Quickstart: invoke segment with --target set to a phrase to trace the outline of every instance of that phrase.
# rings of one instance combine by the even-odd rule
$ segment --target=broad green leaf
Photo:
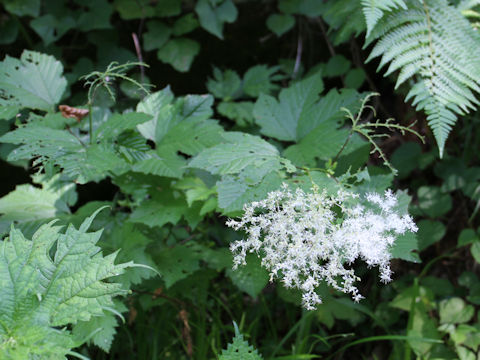
[[[110,23],[110,18],[113,12],[113,8],[111,4],[106,0],[75,0],[76,4],[83,6],[83,10],[81,11],[77,20],[76,28],[81,31],[85,32],[93,30],[108,29],[112,27]]]
[[[246,257],[247,264],[239,267],[235,270],[229,269],[226,270],[226,274],[232,281],[234,285],[254,298],[256,298],[263,288],[267,285],[269,278],[268,271],[261,266],[261,260],[256,255],[252,254]]]
[[[161,227],[168,223],[175,224],[179,222],[188,207],[186,201],[182,198],[176,198],[170,193],[163,191],[163,192],[145,201],[132,212],[128,220],[133,223],[139,223],[144,224],[152,228],[155,227]]]
[[[173,35],[178,36],[180,36],[189,33],[194,30],[199,26],[199,21],[195,18],[193,13],[189,13],[181,17],[177,20],[175,22],[172,29]]]
[[[63,68],[62,64],[52,56],[47,55],[27,50],[24,50],[19,60],[8,56],[0,63],[0,92],[3,97],[8,97],[11,104],[34,109],[52,111],[54,107],[60,100],[66,88],[67,83],[66,79],[62,76]]]
[[[278,4],[279,10],[287,14],[300,14],[305,15],[310,17],[314,17],[320,15],[323,9],[322,3],[315,0],[280,0]]]
[[[157,152],[162,155],[161,149],[169,150],[175,153],[179,151],[185,154],[193,156],[196,155],[205,149],[217,144],[222,140],[223,128],[214,120],[205,120],[203,121],[183,121],[173,127],[159,144],[159,149]]]
[[[111,223],[105,228],[100,245],[104,251],[116,251],[120,249],[117,258],[118,261],[133,261],[138,264],[146,265],[155,268],[156,266],[151,256],[150,249],[147,247],[151,244],[152,240],[139,231],[138,226],[129,222],[124,221],[124,216],[118,216],[112,222],[110,217],[107,218]],[[147,279],[156,275],[151,269],[140,267],[133,267],[128,269],[121,275],[116,278],[117,282],[121,283],[124,287],[128,287],[132,284],[140,284],[143,279]]]
[[[240,172],[248,166],[253,165],[258,168],[267,168],[272,171],[280,168],[280,158],[277,149],[259,137],[253,136],[245,133],[235,132],[225,132],[222,136],[222,143],[204,150],[190,161],[189,167],[203,169],[215,174],[235,174]]]
[[[164,17],[169,17],[176,16],[180,14],[182,10],[182,0],[163,0],[160,2],[158,2],[155,8],[155,13],[157,16]]]
[[[422,152],[421,147],[418,143],[414,142],[407,142],[400,145],[394,152],[390,160],[395,169],[398,169],[398,177],[401,179],[407,177],[418,165],[419,159]]]
[[[267,18],[266,22],[267,28],[273,32],[279,37],[290,30],[295,24],[295,19],[292,15],[284,14],[272,14]]]
[[[162,155],[161,147],[160,149],[150,151],[146,153],[146,158],[140,160],[135,163],[131,169],[135,172],[139,172],[145,174],[151,174],[161,176],[177,178],[181,178],[185,170],[187,164],[185,160],[177,155],[168,151]]]
[[[324,75],[328,77],[332,77],[344,75],[350,68],[351,64],[351,62],[342,55],[337,55],[330,58],[326,65]]]
[[[109,118],[106,122],[102,123],[96,130],[94,136],[94,140],[109,140],[119,136],[123,131],[135,129],[138,125],[142,124],[151,119],[151,116],[142,113],[132,112],[122,114],[115,114]]]
[[[31,28],[41,37],[45,45],[48,45],[56,41],[62,37],[67,31],[76,27],[76,22],[71,16],[67,16],[60,18],[58,18],[50,14],[48,14],[37,18],[33,19],[30,23]]]
[[[144,18],[147,17],[151,17],[155,15],[155,11],[154,7],[150,5],[150,0],[140,0],[136,1],[126,0],[115,0],[113,4],[114,8],[119,12],[121,18],[127,20]]]
[[[390,251],[392,258],[396,258],[401,259],[408,261],[420,263],[420,259],[417,253],[413,252],[418,250],[417,236],[413,233],[410,232],[403,235],[398,236],[391,250]]]
[[[223,39],[223,29],[224,23],[231,23],[236,20],[238,12],[232,0],[224,0],[214,6],[214,2],[207,0],[200,0],[196,2],[195,11],[199,18],[200,25],[206,30],[221,39]]]
[[[35,17],[39,15],[41,2],[40,0],[2,0],[3,5],[7,11],[14,14],[18,16],[26,16],[26,15]]]
[[[361,68],[357,68],[353,69],[350,69],[345,76],[345,86],[348,88],[357,89],[357,90],[362,86],[365,81],[367,77],[366,72]]]
[[[470,250],[472,255],[476,262],[480,264],[480,241],[477,239],[471,246]]]
[[[0,199],[0,212],[2,220],[11,221],[15,221],[18,223],[28,222],[38,220],[44,220],[51,219],[61,214],[70,214],[69,205],[73,205],[76,199],[75,190],[75,184],[68,182],[62,182],[59,175],[57,175],[48,181],[42,181],[37,178],[38,184],[42,187],[37,187],[29,184],[19,185],[11,192]]]
[[[418,210],[414,209],[416,212],[420,211],[420,214],[424,213],[432,218],[441,216],[447,213],[452,207],[452,201],[451,196],[447,193],[443,193],[439,187],[429,186],[423,186],[419,188],[417,193],[418,197]]]
[[[166,25],[162,21],[152,20],[146,23],[148,31],[143,34],[143,45],[145,50],[148,51],[159,49],[169,40],[172,30]]]
[[[161,139],[168,131],[171,125],[172,119],[172,108],[171,104],[175,97],[168,86],[163,89],[149,95],[139,102],[136,108],[137,112],[143,112],[152,116],[153,116],[153,119],[147,122],[137,126],[138,130],[145,138],[153,141],[157,141],[157,139]]]
[[[118,315],[110,311],[105,311],[104,316],[94,316],[88,321],[80,321],[73,326],[72,333],[77,338],[84,339],[88,338],[90,342],[102,349],[105,352],[109,352],[115,335],[117,331],[116,328],[118,325]],[[122,303],[114,301],[115,305],[113,310],[119,314],[128,310]]]
[[[267,194],[272,191],[279,189],[283,181],[283,180],[276,172],[272,172],[252,184],[247,184],[244,177],[225,176],[217,183],[218,201],[218,206],[225,214],[241,211],[244,204],[254,201],[259,201],[266,198]]]
[[[169,64],[176,70],[180,72],[185,72],[189,71],[195,57],[199,53],[200,49],[200,44],[193,40],[186,38],[176,38],[168,41],[163,47],[158,50],[157,55],[158,59],[165,63]]]
[[[314,106],[318,99],[319,94],[323,89],[323,83],[320,76],[316,75],[298,82],[280,92],[278,102],[273,96],[262,94],[257,101],[254,108],[254,115],[257,123],[261,128],[261,132],[266,135],[280,140],[289,141],[296,141],[300,139],[297,129],[299,124],[312,121],[318,114],[318,109]]]
[[[0,22],[0,44],[3,45],[9,44],[13,43],[16,39],[19,31],[19,27],[18,24],[13,17],[9,16],[5,21]]]
[[[422,251],[431,245],[441,240],[445,234],[446,230],[445,226],[441,222],[437,221],[426,220],[422,220],[417,223],[419,229],[417,234],[418,240],[418,245],[419,251]]]
[[[195,248],[183,245],[178,245],[171,248],[165,248],[154,257],[157,264],[157,267],[167,288],[171,287],[175,283],[187,277],[201,268],[199,263],[202,254],[198,251]]]
[[[245,101],[243,102],[222,102],[218,104],[217,109],[218,113],[236,122],[238,126],[246,126],[254,123],[253,111],[254,107],[254,103]]]
[[[440,317],[440,324],[457,324],[469,322],[473,317],[475,313],[475,308],[471,305],[467,305],[463,299],[457,297],[453,297],[445,300],[443,300],[439,303],[439,307],[438,309]]]
[[[132,263],[114,264],[116,253],[104,257],[96,245],[102,232],[87,233],[87,231],[99,210],[83,222],[78,231],[71,224],[64,233],[59,232],[61,228],[50,223],[41,227],[30,240],[26,239],[20,231],[12,227],[8,238],[0,242],[0,297],[2,305],[0,309],[0,345],[0,357],[5,358],[31,359],[42,358],[63,359],[71,348],[79,346],[85,339],[79,340],[74,338],[65,326],[80,321],[88,321],[94,316],[103,316],[104,309],[113,306],[112,297],[128,292],[118,284],[106,280],[123,272],[125,268],[131,267]],[[61,331],[53,327],[64,327]]]

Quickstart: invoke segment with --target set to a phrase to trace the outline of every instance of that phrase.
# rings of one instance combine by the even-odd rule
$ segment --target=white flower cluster
[[[391,258],[390,249],[398,235],[409,231],[416,232],[417,228],[410,216],[397,214],[394,208],[398,200],[391,190],[387,190],[383,196],[376,193],[371,193],[361,197],[353,193],[341,191],[334,197],[314,188],[312,193],[306,193],[299,188],[293,193],[285,184],[281,190],[269,193],[266,199],[248,204],[244,206],[244,215],[239,221],[229,220],[226,224],[236,230],[244,230],[248,235],[246,240],[236,241],[229,246],[234,256],[234,269],[245,263],[245,258],[248,252],[254,252],[262,257],[262,264],[270,273],[270,280],[277,278],[281,279],[285,286],[301,289],[303,296],[303,304],[306,309],[313,310],[322,301],[315,290],[321,281],[325,281],[335,289],[351,294],[355,302],[362,298],[354,284],[359,279],[351,269],[345,267],[360,258],[370,266],[379,266],[381,281],[386,282],[391,280],[391,270],[389,264]]]

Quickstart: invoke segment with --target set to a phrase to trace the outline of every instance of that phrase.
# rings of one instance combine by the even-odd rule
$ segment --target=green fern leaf
[[[367,28],[367,38],[378,21],[383,17],[384,13],[392,10],[400,8],[405,9],[407,8],[405,2],[402,0],[362,0],[363,11],[366,20]]]
[[[369,33],[365,46],[377,40],[368,60],[381,56],[379,70],[389,63],[385,76],[399,70],[396,88],[412,77],[414,82],[405,100],[412,99],[413,106],[426,113],[428,122],[433,131],[442,157],[446,140],[459,115],[463,115],[478,106],[479,102],[475,94],[480,93],[480,36],[463,16],[457,8],[450,6],[446,0],[428,0],[422,1],[410,0],[405,2],[407,10],[398,3],[396,8],[390,7],[388,15],[383,16]],[[367,2],[363,2],[364,10]]]
[[[75,339],[66,328],[59,330],[54,327],[61,327],[81,321],[87,321],[96,316],[103,316],[104,309],[113,307],[112,297],[127,293],[119,284],[105,282],[109,278],[123,273],[133,263],[114,264],[116,252],[104,257],[96,244],[102,232],[86,233],[99,209],[84,221],[77,231],[71,224],[64,234],[60,232],[61,227],[53,226],[53,222],[42,226],[33,236],[31,240],[26,239],[21,232],[12,226],[9,237],[0,242],[0,309],[0,358],[11,359],[36,359],[40,358],[63,359],[72,347],[79,346],[84,340]]]
[[[261,360],[262,356],[250,345],[244,339],[242,334],[240,334],[238,327],[236,323],[234,323],[235,332],[235,336],[233,339],[231,344],[229,344],[226,350],[222,350],[222,354],[220,355],[219,360]]]
[[[9,105],[16,104],[21,107],[24,107],[48,111],[52,111],[54,107],[60,100],[66,88],[67,84],[66,79],[62,76],[63,68],[62,64],[52,56],[38,53],[33,51],[25,50],[22,54],[20,60],[7,56],[4,61],[0,62],[0,100],[3,99],[10,101]]]

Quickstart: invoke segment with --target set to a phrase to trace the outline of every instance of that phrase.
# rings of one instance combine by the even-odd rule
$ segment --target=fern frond
[[[378,71],[388,64],[385,76],[398,71],[396,88],[406,81],[413,78],[414,82],[405,100],[412,99],[413,106],[426,113],[428,122],[433,131],[439,148],[440,156],[442,156],[446,140],[459,115],[463,115],[476,108],[479,102],[475,95],[480,93],[480,36],[470,25],[457,8],[450,6],[446,0],[409,0],[404,2],[407,8],[403,8],[398,3],[396,7],[391,6],[383,12],[389,11],[376,21],[375,27],[368,33],[365,46],[376,41],[367,62],[376,57],[381,57]],[[372,2],[363,1],[364,11],[372,6]],[[381,9],[381,5],[376,5]]]
[[[402,0],[362,0],[362,4],[363,10],[365,16],[367,27],[367,38],[371,31],[375,26],[378,21],[384,16],[384,12],[388,12],[394,9],[400,8],[405,9],[407,8],[405,2]]]

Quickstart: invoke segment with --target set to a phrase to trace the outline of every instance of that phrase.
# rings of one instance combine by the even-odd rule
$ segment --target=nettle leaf
[[[228,345],[226,350],[222,350],[222,352],[219,357],[219,360],[263,360],[262,356],[251,346],[250,346],[246,340],[244,340],[243,336],[239,331],[238,326],[234,323],[235,332],[235,336],[232,341],[232,343]]]
[[[237,19],[238,12],[232,0],[224,0],[214,5],[213,1],[205,0],[199,0],[195,6],[195,10],[199,18],[200,25],[207,31],[221,39],[223,39],[223,29],[224,23],[232,23]]]
[[[318,95],[324,88],[320,75],[315,75],[296,83],[280,92],[278,101],[273,97],[269,95],[261,94],[256,103],[254,109],[254,114],[257,124],[260,125],[262,134],[281,140],[288,141],[296,141],[300,139],[297,129],[302,123],[312,121],[318,114],[318,109],[314,106],[318,99]]]
[[[198,54],[200,50],[200,44],[193,40],[186,38],[176,38],[170,40],[163,46],[158,50],[157,55],[158,59],[163,62],[169,64],[176,70],[180,72],[187,72],[189,71],[194,59]]]
[[[53,327],[64,326],[81,321],[87,321],[96,316],[104,316],[104,309],[113,307],[112,297],[126,293],[119,284],[106,282],[110,278],[123,273],[124,269],[130,267],[133,263],[114,264],[116,253],[104,257],[96,244],[101,236],[101,231],[90,233],[86,232],[100,209],[84,221],[77,231],[71,224],[64,233],[59,232],[61,228],[50,223],[42,226],[34,235],[31,240],[26,239],[20,231],[12,227],[8,238],[0,242],[0,297],[2,304],[0,311],[0,345],[1,358],[17,358],[30,359],[41,358],[64,359],[71,348],[81,345],[83,341],[74,338],[66,328],[59,330]]]
[[[66,79],[62,76],[63,68],[62,64],[52,56],[47,55],[36,52],[25,50],[22,54],[20,59],[12,58],[8,56],[0,63],[0,100],[3,99],[7,100],[11,103],[23,107],[48,111],[52,111],[54,107],[60,100],[66,88],[67,83]]]

